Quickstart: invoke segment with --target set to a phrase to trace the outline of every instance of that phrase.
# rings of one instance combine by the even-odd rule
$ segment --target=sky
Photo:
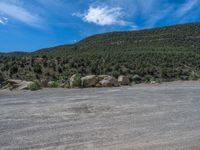
[[[118,31],[128,31],[172,25],[196,22],[200,22],[200,0],[0,0],[0,52],[23,51],[34,51],[43,48],[66,44],[71,44],[79,41],[91,35],[107,32]]]

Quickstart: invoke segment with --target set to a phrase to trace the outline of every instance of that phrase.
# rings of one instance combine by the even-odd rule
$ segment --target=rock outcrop
[[[70,87],[72,88],[76,88],[81,86],[81,76],[78,74],[74,74],[70,79]]]
[[[8,78],[7,83],[8,83],[12,85],[16,85],[21,83],[23,81],[21,80],[9,79]]]
[[[119,76],[119,78],[117,79],[111,76],[107,75],[90,75],[80,78],[82,77],[78,74],[74,74],[68,81],[49,81],[46,79],[41,80],[37,82],[35,80],[35,82],[19,80],[15,80],[11,79],[7,80],[3,86],[3,88],[7,89],[26,90],[33,90],[42,88],[40,87],[59,88],[77,88],[84,87],[82,88],[97,87],[115,87],[119,86],[128,85],[130,84],[130,81],[128,77],[124,76]]]
[[[126,76],[119,76],[118,79],[118,83],[121,85],[129,85],[130,83],[130,81],[128,77]]]
[[[106,78],[111,76],[107,75],[98,75],[98,80],[101,81]]]
[[[22,90],[29,90],[30,86],[35,82],[28,81],[16,80],[10,79],[6,81],[7,83],[7,87],[11,89]]]
[[[150,84],[157,84],[157,82],[153,80],[154,81],[150,81]]]
[[[99,76],[94,75],[90,75],[80,78],[80,76],[76,74],[74,74],[70,79],[70,88],[83,87],[87,87],[85,88],[92,87],[114,87],[119,86],[117,79],[111,76],[107,75],[97,75]]]
[[[98,82],[98,79],[96,75],[90,75],[88,76],[82,77],[81,80],[81,86],[84,87],[95,87]]]
[[[106,75],[102,75],[98,76],[100,86],[103,87],[114,87],[119,86],[117,79],[114,78],[114,77]]]

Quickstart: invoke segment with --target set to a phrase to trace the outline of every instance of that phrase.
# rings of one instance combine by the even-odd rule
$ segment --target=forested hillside
[[[132,81],[139,80],[142,82],[146,82],[154,80],[157,81],[168,81],[180,79],[185,80],[194,80],[200,78],[200,23],[196,23],[192,24],[178,25],[175,26],[144,30],[127,32],[115,32],[91,36],[73,45],[66,45],[50,48],[40,50],[32,53],[14,56],[0,55],[0,79],[4,80],[10,78],[14,78],[26,80],[42,79],[55,80],[68,80],[71,75],[78,73],[82,75],[94,74],[98,75],[103,74],[111,75],[117,77],[120,75],[127,75]]]

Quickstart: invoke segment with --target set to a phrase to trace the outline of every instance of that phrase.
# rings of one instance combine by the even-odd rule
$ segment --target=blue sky
[[[0,0],[0,52],[19,51],[33,51],[41,48],[54,46],[62,44],[73,43],[91,35],[101,33],[113,31],[126,31],[157,27],[169,25],[196,22],[200,22],[200,0]]]

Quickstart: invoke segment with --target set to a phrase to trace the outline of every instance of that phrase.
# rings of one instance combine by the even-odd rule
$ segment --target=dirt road
[[[157,86],[138,85],[131,87],[92,89],[76,89],[72,90],[58,89],[47,89],[35,92],[10,92],[0,91],[0,150],[28,150],[32,149],[51,150],[141,150],[159,150],[172,149],[200,150],[200,82],[176,82]]]

